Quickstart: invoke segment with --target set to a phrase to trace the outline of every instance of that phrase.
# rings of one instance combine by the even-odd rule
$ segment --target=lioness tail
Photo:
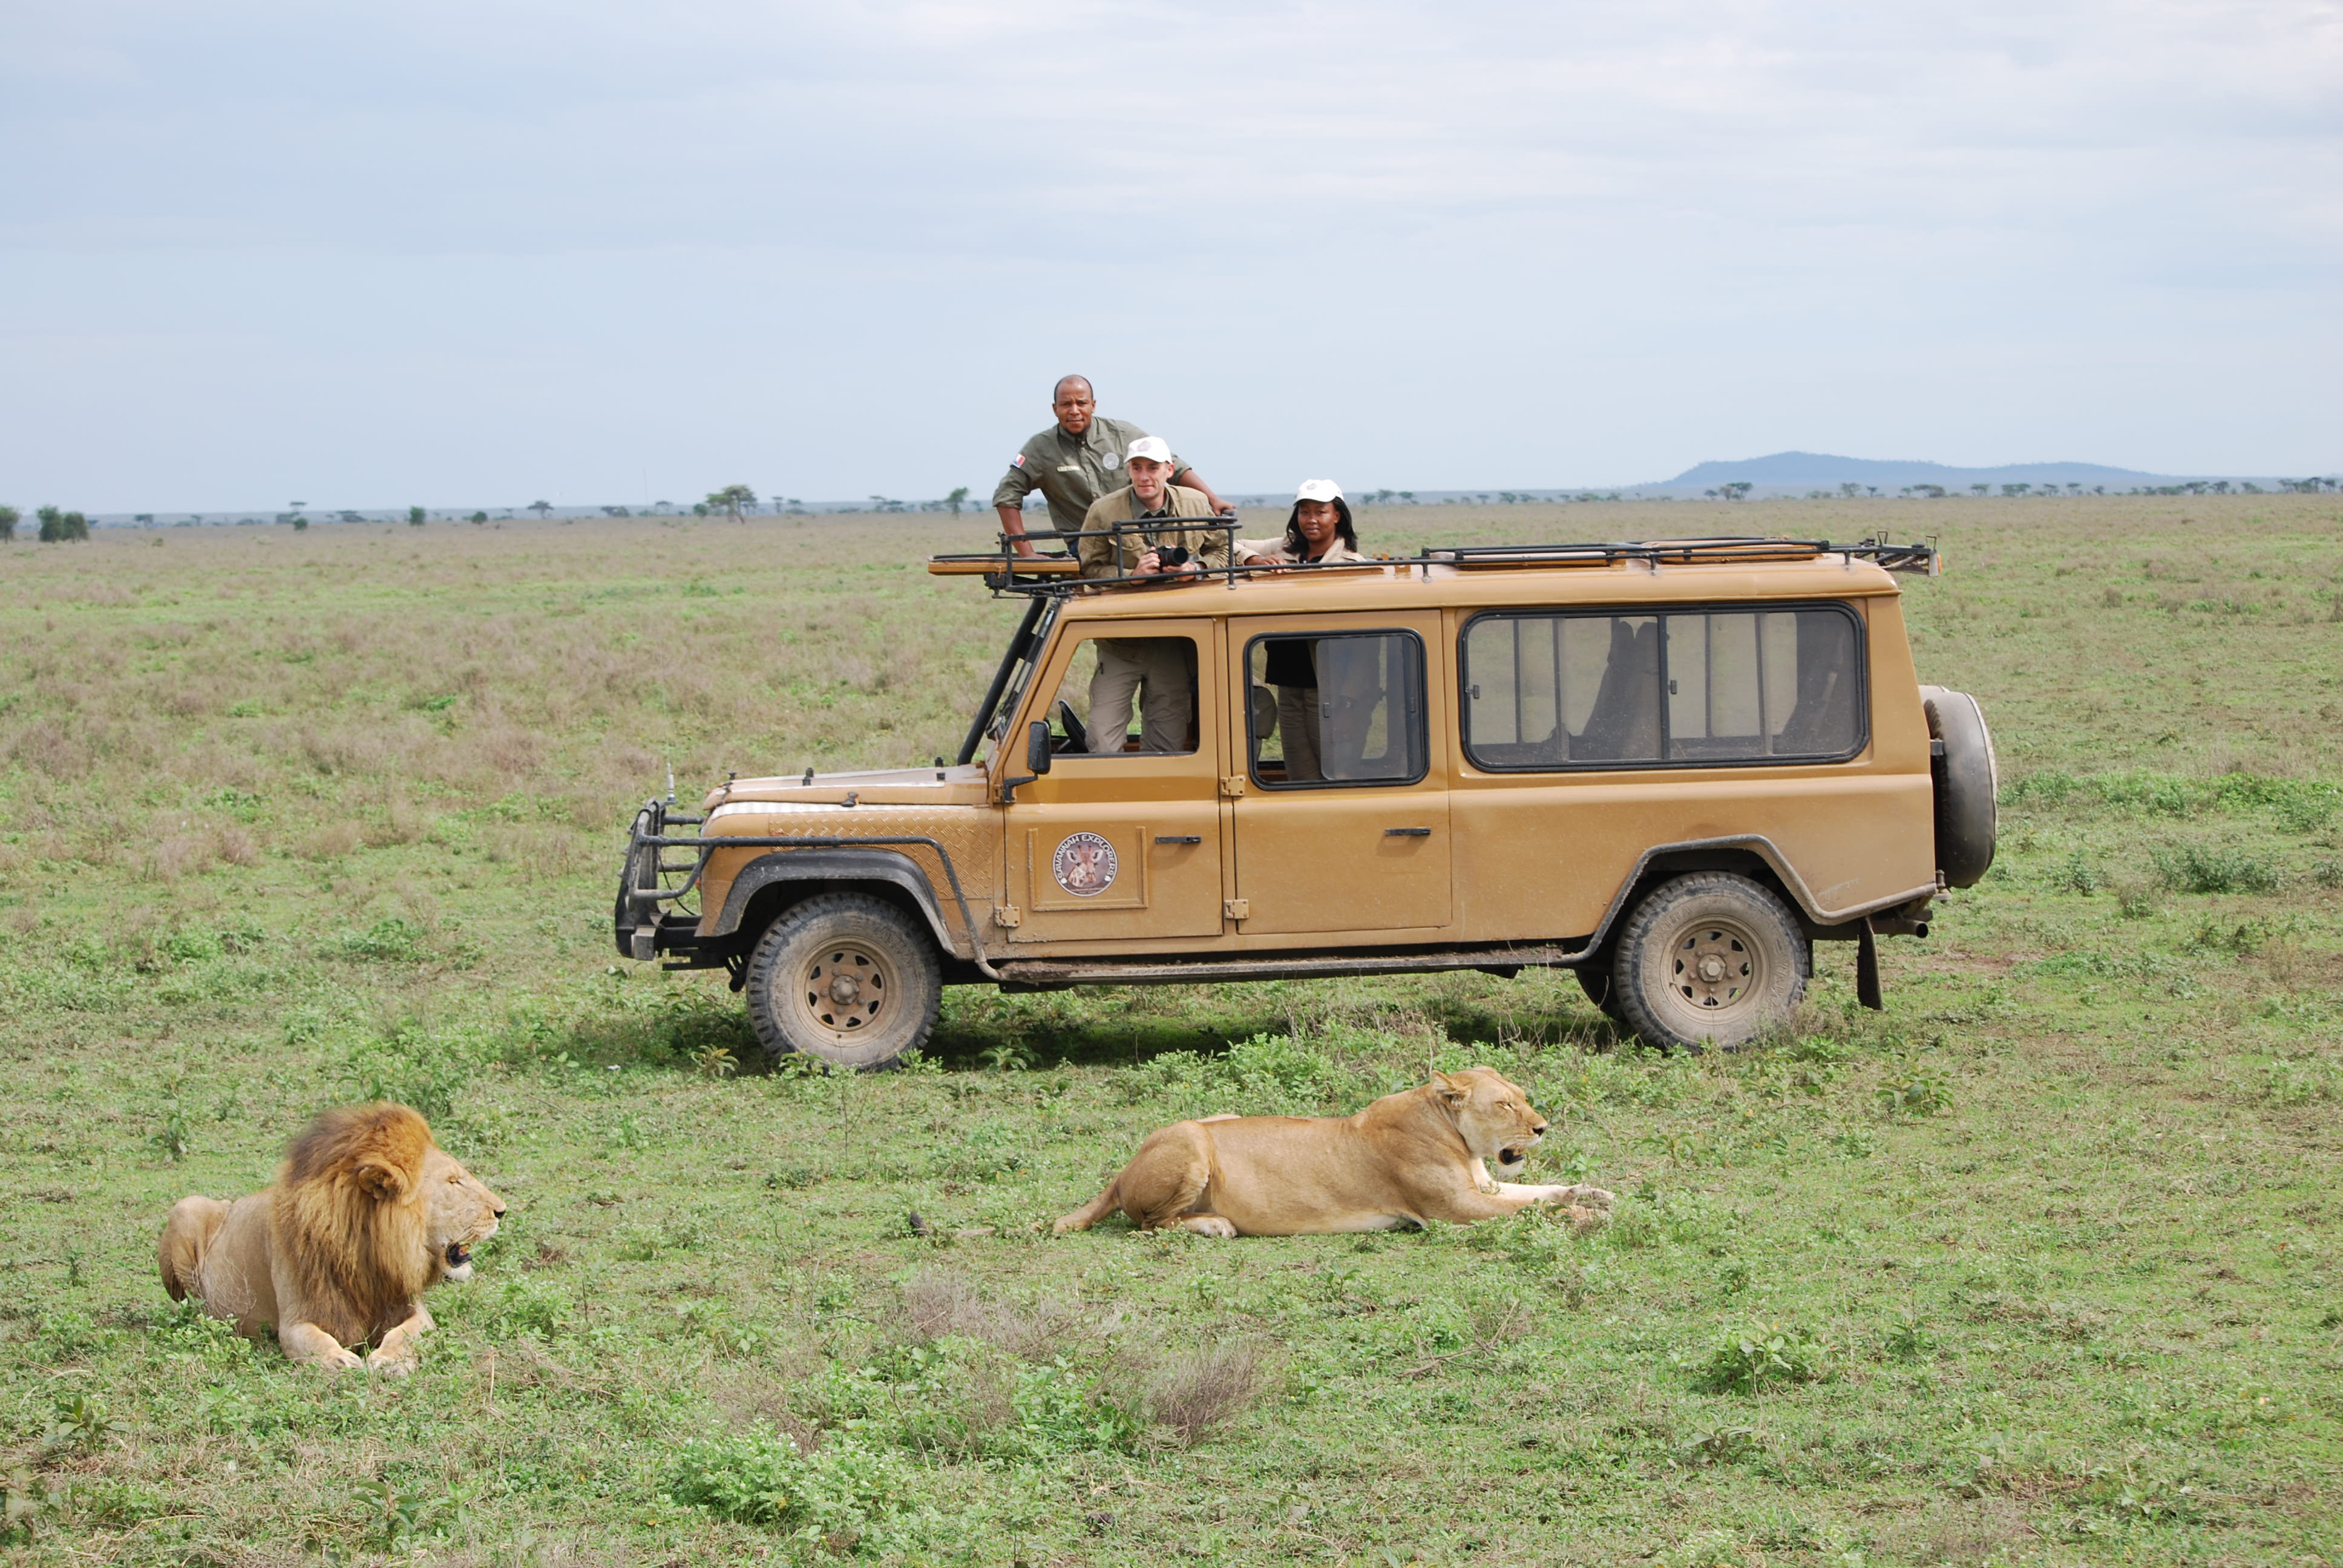
[[[1120,1180],[1118,1176],[1099,1196],[1084,1206],[1060,1218],[1052,1227],[1052,1236],[1061,1235],[1071,1231],[1084,1231],[1122,1206],[1119,1192]]]

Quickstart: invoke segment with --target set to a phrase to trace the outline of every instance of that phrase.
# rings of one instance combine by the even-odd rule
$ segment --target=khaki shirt
[[[1086,537],[1077,541],[1082,578],[1091,578],[1130,575],[1149,548],[1186,547],[1197,561],[1208,568],[1226,568],[1229,559],[1228,533],[1221,529],[1161,528],[1125,534],[1117,538]],[[1175,518],[1214,516],[1212,506],[1202,492],[1176,485],[1168,485],[1163,510],[1151,514],[1141,512],[1133,488],[1127,486],[1101,497],[1089,508],[1080,526],[1086,531],[1138,520],[1150,516]]]
[[[1130,445],[1148,433],[1128,421],[1095,416],[1081,438],[1072,437],[1057,424],[1031,437],[1018,453],[992,496],[992,505],[1021,507],[1026,497],[1038,487],[1048,501],[1051,528],[1064,532],[1078,529],[1089,508],[1103,495],[1127,483],[1122,465]],[[1172,459],[1172,479],[1187,471],[1187,466],[1175,455]]]
[[[1338,535],[1322,556],[1311,559],[1293,554],[1288,548],[1285,538],[1282,535],[1275,538],[1236,541],[1232,548],[1238,565],[1255,564],[1284,565],[1294,564],[1335,564],[1369,561],[1371,558],[1345,545]]]

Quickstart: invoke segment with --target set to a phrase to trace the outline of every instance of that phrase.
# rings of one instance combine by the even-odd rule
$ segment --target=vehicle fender
[[[1805,920],[1821,930],[1845,926],[1871,914],[1902,906],[1934,891],[1933,886],[1904,890],[1843,909],[1825,910],[1777,845],[1763,835],[1738,835],[1654,846],[1645,850],[1619,886],[1596,929],[1581,950],[1590,960],[1597,958],[1635,900],[1636,894],[1651,879],[1692,871],[1745,869],[1751,859],[1765,866]]]
[[[724,936],[739,931],[749,905],[759,891],[778,882],[798,881],[885,883],[905,890],[926,920],[941,951],[954,957],[969,956],[951,940],[932,887],[925,872],[905,855],[880,849],[830,848],[778,850],[757,857],[737,872],[727,892],[724,904],[706,936]]]
[[[1936,863],[1948,887],[1968,888],[1982,879],[1994,860],[1997,830],[1998,763],[1980,706],[1972,695],[1931,686],[1920,687],[1931,737],[1935,809]]]

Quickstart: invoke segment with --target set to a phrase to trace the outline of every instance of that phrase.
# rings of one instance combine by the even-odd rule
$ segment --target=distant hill
[[[2101,465],[2076,462],[2026,463],[1987,467],[1962,467],[1919,460],[1879,460],[1793,451],[1741,460],[1703,462],[1665,481],[1636,487],[1640,489],[1698,492],[1733,482],[1746,482],[1762,490],[1835,488],[1847,482],[1890,490],[1926,483],[1960,490],[1977,483],[1997,486],[2008,483],[2100,486],[2115,488],[2174,483],[2176,477]]]

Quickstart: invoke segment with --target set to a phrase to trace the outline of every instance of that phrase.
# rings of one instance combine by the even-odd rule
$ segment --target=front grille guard
[[[740,835],[669,834],[668,825],[703,826],[707,818],[671,813],[672,801],[654,798],[647,802],[634,819],[617,913],[617,932],[622,954],[647,962],[662,951],[690,946],[699,916],[659,917],[659,905],[676,903],[697,890],[713,853],[720,849],[928,848],[937,855],[967,936],[973,964],[990,980],[1002,979],[983,952],[980,932],[950,850],[936,838],[920,835]],[[669,849],[697,850],[689,862],[669,862],[666,857]],[[671,887],[663,879],[680,874],[683,879]]]

